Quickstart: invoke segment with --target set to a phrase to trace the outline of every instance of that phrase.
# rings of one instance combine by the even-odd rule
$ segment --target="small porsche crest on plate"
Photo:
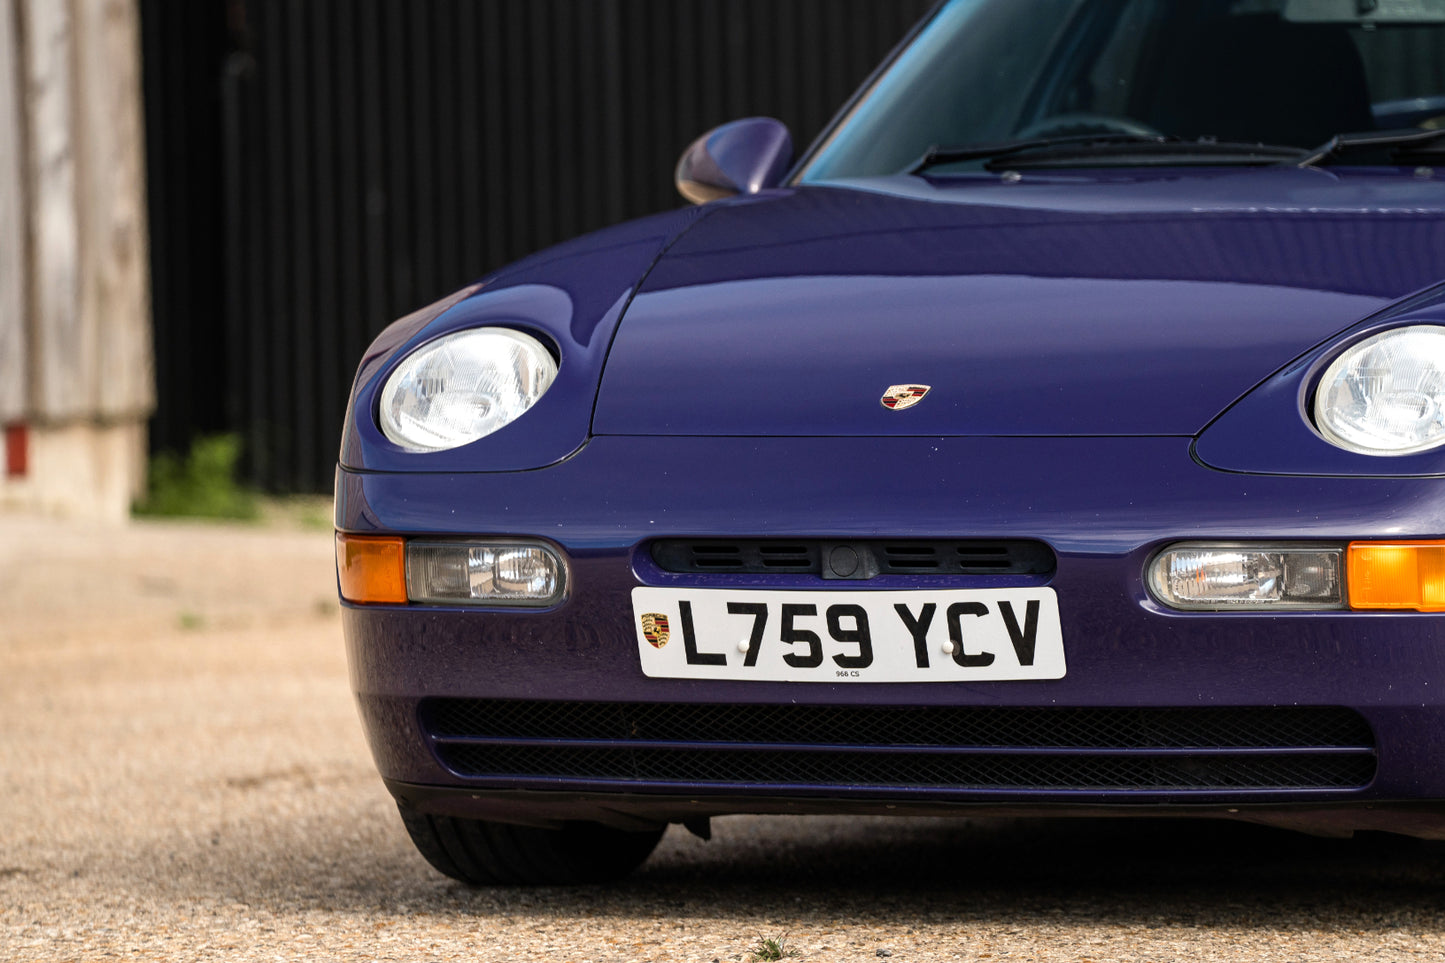
[[[657,613],[646,613],[641,616],[642,631],[645,639],[654,647],[660,649],[666,645],[670,636],[668,615]]]
[[[902,410],[913,406],[922,400],[931,389],[929,385],[894,385],[887,389],[880,400],[883,406],[891,410]]]

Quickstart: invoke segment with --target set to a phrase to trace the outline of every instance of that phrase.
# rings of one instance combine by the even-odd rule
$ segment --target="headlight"
[[[452,449],[487,436],[523,415],[548,389],[557,375],[557,363],[539,340],[508,328],[477,328],[444,336],[419,348],[396,368],[381,391],[379,425],[388,439],[406,450],[421,452]]]
[[[1314,406],[1315,423],[1325,438],[1340,448],[1368,455],[1408,455],[1445,444],[1445,326],[1418,325],[1389,330],[1351,346],[1328,367],[1316,391]]]

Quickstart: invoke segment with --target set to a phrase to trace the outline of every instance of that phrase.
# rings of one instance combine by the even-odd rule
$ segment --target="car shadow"
[[[1396,928],[1402,919],[1445,927],[1445,844],[1370,832],[1347,839],[1326,839],[1241,823],[1175,819],[1005,820],[808,817],[733,817],[714,821],[714,838],[707,843],[674,826],[652,858],[629,878],[602,887],[468,887],[441,877],[407,851],[387,853],[387,870],[333,867],[330,909],[349,903],[377,914],[429,911],[477,915],[524,913],[554,920],[597,915],[644,920],[663,918],[727,919],[744,929],[848,919],[896,926],[966,921],[1020,924],[1064,918],[1146,926],[1175,925],[1292,930],[1324,926],[1368,932]],[[352,878],[338,887],[335,871]]]
[[[148,848],[112,865],[106,883],[174,905],[198,900],[246,912],[359,914],[379,923],[413,921],[430,915],[474,920],[526,918],[554,924],[598,916],[647,924],[660,919],[725,920],[738,932],[806,928],[845,920],[900,929],[970,923],[1020,926],[1063,921],[1146,927],[1189,926],[1251,930],[1384,932],[1407,925],[1445,931],[1445,844],[1376,833],[1331,840],[1241,823],[1187,819],[941,819],[937,818],[741,816],[715,820],[713,840],[705,842],[674,825],[650,860],[631,876],[607,885],[564,887],[468,887],[438,874],[413,850],[389,802],[370,792],[345,819],[319,809],[282,817],[270,826],[248,826],[163,853]]]

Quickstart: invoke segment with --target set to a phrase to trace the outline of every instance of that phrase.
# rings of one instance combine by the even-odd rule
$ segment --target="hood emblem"
[[[641,625],[644,638],[654,647],[660,649],[666,645],[670,636],[668,615],[657,613],[646,613],[641,616]]]
[[[913,406],[920,402],[927,394],[931,390],[931,386],[923,385],[894,385],[887,389],[880,400],[882,406],[891,410],[902,410]]]

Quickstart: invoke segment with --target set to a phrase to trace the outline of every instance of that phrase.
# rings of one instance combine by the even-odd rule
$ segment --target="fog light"
[[[1397,609],[1423,611],[1445,611],[1445,541],[1409,541],[1405,542],[1354,542],[1348,548],[1349,601],[1351,607],[1357,609]]]
[[[407,546],[406,577],[408,594],[413,602],[450,604],[546,606],[561,600],[565,589],[566,567],[554,550],[542,543],[500,542],[482,543],[444,542],[410,542]]]
[[[1344,602],[1341,577],[1342,552],[1338,547],[1199,544],[1176,544],[1155,557],[1149,567],[1149,585],[1156,598],[1167,607],[1189,610],[1283,609],[1340,609]]]

